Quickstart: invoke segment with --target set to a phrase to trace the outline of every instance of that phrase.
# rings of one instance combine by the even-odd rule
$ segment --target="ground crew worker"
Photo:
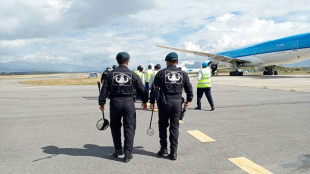
[[[170,134],[169,138],[170,142],[170,152],[169,156],[171,160],[177,160],[177,153],[179,130],[179,121],[181,112],[182,102],[182,91],[184,87],[187,97],[183,107],[187,108],[189,104],[192,100],[193,96],[192,86],[189,80],[187,73],[178,69],[176,65],[178,62],[178,54],[172,52],[167,55],[165,59],[167,68],[160,70],[155,77],[154,82],[152,86],[150,98],[150,108],[154,110],[155,96],[158,89],[160,93],[160,96],[158,101],[159,113],[159,130],[160,144],[161,148],[157,154],[160,156],[168,155],[167,146],[167,128],[170,120],[170,125],[169,130]]]
[[[162,65],[158,64],[154,66],[154,70],[151,76],[149,83],[149,89],[151,89],[156,75],[161,68],[161,66]],[[158,93],[160,92],[157,92],[156,101],[157,103],[160,94]]]
[[[142,82],[143,85],[146,85],[144,84],[145,80],[144,81],[143,67],[140,65],[138,66],[136,71],[134,71],[138,76]],[[140,97],[138,93],[137,93],[134,99],[135,103],[137,101],[135,100],[140,100]]]
[[[201,99],[203,95],[204,92],[206,96],[209,103],[211,107],[211,111],[215,110],[213,100],[211,94],[211,75],[212,71],[210,67],[207,65],[209,65],[208,62],[203,62],[202,65],[202,69],[199,70],[197,77],[198,81],[197,86],[197,107],[194,109],[199,110],[201,110]]]
[[[161,66],[162,65],[158,64],[154,66],[154,70],[150,78],[149,83],[149,89],[151,89],[152,85],[156,75],[161,68]]]
[[[136,71],[134,71],[139,77],[141,80],[143,84],[144,85],[145,85],[144,82],[145,82],[145,78],[143,72],[143,67],[140,65],[138,66]]]
[[[148,65],[148,70],[145,71],[145,87],[147,92],[149,93],[150,88],[149,87],[149,83],[152,73],[153,75],[152,65]]]
[[[110,66],[109,68],[108,66],[105,71],[102,73],[101,80],[101,84],[103,84],[104,80],[106,80],[108,74],[111,70]]]
[[[119,155],[123,155],[121,137],[121,128],[122,124],[121,120],[123,116],[124,134],[124,154],[125,152],[124,162],[129,162],[132,158],[132,152],[135,132],[136,126],[136,111],[133,98],[136,93],[139,93],[143,102],[144,110],[147,106],[146,103],[148,99],[147,95],[140,79],[134,72],[128,69],[130,55],[125,52],[119,52],[116,57],[119,66],[113,70],[109,74],[106,81],[103,85],[99,98],[99,109],[103,112],[105,103],[106,103],[107,93],[111,92],[110,93],[111,100],[110,101],[110,123],[111,131],[115,149],[113,156],[118,157]]]

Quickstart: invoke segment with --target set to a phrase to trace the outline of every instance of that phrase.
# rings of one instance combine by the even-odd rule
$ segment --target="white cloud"
[[[0,62],[11,60],[24,60],[36,62],[56,62],[83,65],[87,64],[109,66],[115,63],[115,55],[121,51],[127,51],[131,55],[133,67],[140,64],[159,63],[164,63],[164,58],[169,50],[158,49],[155,45],[166,45],[214,53],[221,51],[259,42],[300,33],[309,32],[310,25],[308,0],[299,0],[292,2],[288,0],[284,0],[280,3],[268,0],[254,0],[245,2],[241,0],[228,1],[224,0],[208,1],[199,0],[185,1],[174,0],[168,1],[160,0],[146,1],[140,0],[126,1],[116,0],[112,1],[104,0],[91,0],[87,1],[79,0],[14,0],[14,1],[0,1]],[[196,59],[195,56],[180,54],[185,58]]]

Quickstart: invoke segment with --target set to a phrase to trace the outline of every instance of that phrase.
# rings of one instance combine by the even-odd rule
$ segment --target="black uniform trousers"
[[[124,151],[125,155],[130,155],[132,152],[134,140],[135,131],[136,127],[136,112],[133,97],[121,97],[119,98],[115,98],[110,100],[110,123],[111,131],[115,149],[117,150],[122,149],[121,134],[121,130],[122,124],[121,119],[123,118],[124,140]]]
[[[169,122],[170,120],[170,125],[169,129],[170,135],[169,134],[170,148],[172,153],[176,153],[177,151],[178,144],[179,128],[179,122],[181,111],[182,104],[182,100],[180,99],[167,99],[166,97],[166,103],[163,102],[160,98],[158,103],[159,111],[159,122],[158,120],[159,126],[159,132],[160,142],[161,148],[166,148],[167,150],[167,127],[169,126]]]
[[[209,103],[212,109],[213,107],[214,109],[214,105],[213,100],[211,94],[211,87],[207,87],[209,88],[197,88],[197,105],[200,109],[201,107],[201,99],[203,95],[204,92],[206,96]]]
[[[148,95],[150,90],[149,86],[149,82],[145,82],[145,91],[147,91]]]

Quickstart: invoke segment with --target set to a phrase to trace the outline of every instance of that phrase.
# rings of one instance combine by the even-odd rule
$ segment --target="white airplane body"
[[[235,71],[230,73],[230,75],[242,75],[242,73],[238,72],[238,67],[255,67],[259,69],[265,68],[264,75],[270,75],[274,74],[277,75],[277,72],[272,70],[276,65],[289,64],[299,62],[310,58],[310,33],[306,33],[265,42],[261,43],[251,46],[233,50],[218,53],[214,54],[202,52],[181,49],[163,46],[157,46],[159,47],[183,52],[200,56],[207,57],[212,60],[213,67],[211,71],[215,71],[217,69],[220,62],[224,62],[230,65]]]

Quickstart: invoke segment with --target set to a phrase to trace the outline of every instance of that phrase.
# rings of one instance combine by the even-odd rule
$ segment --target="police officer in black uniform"
[[[117,68],[117,65],[113,65],[112,68],[113,70]]]
[[[123,116],[124,132],[124,154],[125,152],[124,162],[129,162],[132,158],[132,152],[135,132],[136,126],[136,111],[133,98],[138,92],[143,102],[143,106],[144,110],[147,106],[146,103],[148,100],[147,94],[141,81],[139,77],[132,71],[128,69],[129,61],[130,57],[128,53],[124,52],[119,52],[116,57],[119,66],[113,70],[108,75],[106,82],[104,82],[99,98],[99,109],[103,111],[106,102],[107,94],[110,93],[110,123],[111,131],[115,149],[113,156],[118,157],[119,155],[123,155],[121,137],[121,128],[122,124],[121,120]]]
[[[186,94],[186,100],[184,106],[186,109],[193,98],[192,86],[189,80],[187,73],[178,69],[176,66],[178,62],[178,54],[172,52],[167,55],[165,59],[167,68],[163,69],[157,73],[155,77],[154,82],[151,89],[150,100],[150,107],[153,111],[156,95],[156,91],[159,90],[160,96],[158,101],[159,113],[159,131],[160,143],[161,147],[158,153],[159,156],[163,156],[168,154],[167,147],[167,128],[170,120],[170,125],[169,130],[170,134],[169,138],[170,142],[170,154],[169,156],[171,160],[177,160],[177,153],[179,130],[179,121],[181,113],[182,103],[182,91],[184,87]]]
[[[101,80],[102,85],[104,81],[105,80],[106,80],[108,74],[111,70],[111,68],[109,67],[105,68],[107,69],[102,73]]]

